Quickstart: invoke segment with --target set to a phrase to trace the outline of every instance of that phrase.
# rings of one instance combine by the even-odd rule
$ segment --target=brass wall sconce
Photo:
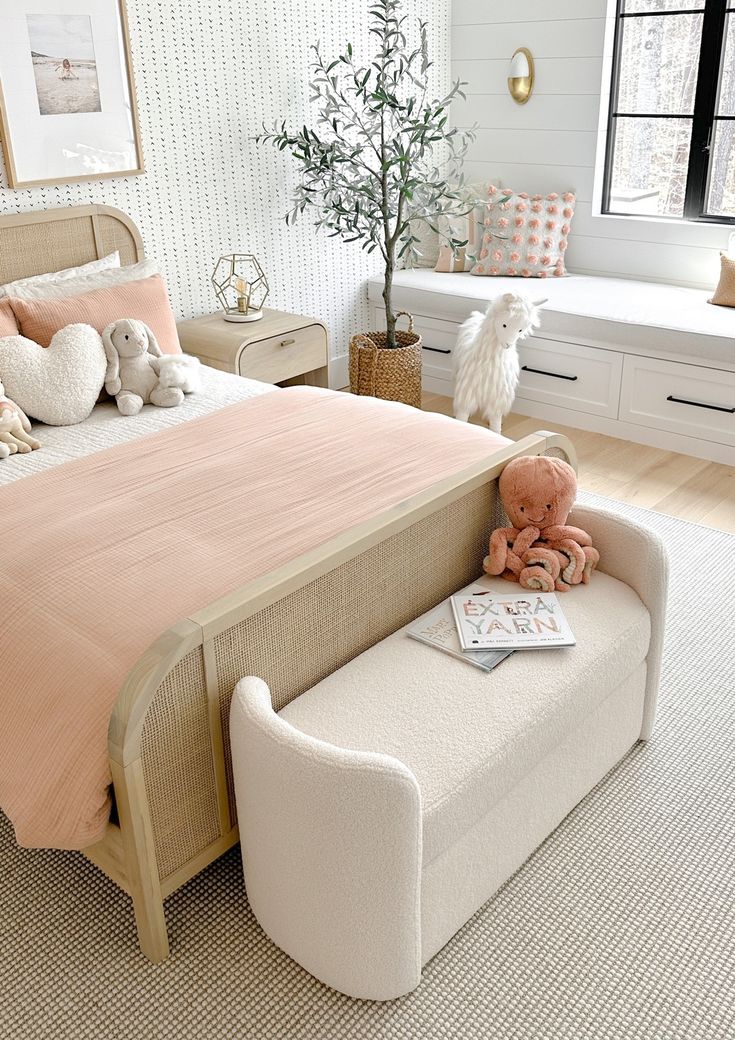
[[[511,59],[508,78],[508,86],[509,92],[514,101],[519,104],[527,103],[533,91],[535,73],[532,54],[526,47],[516,49]]]

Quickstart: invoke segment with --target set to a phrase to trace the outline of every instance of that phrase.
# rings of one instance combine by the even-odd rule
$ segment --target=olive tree
[[[457,216],[468,211],[468,201],[463,197],[462,160],[475,133],[449,125],[449,108],[456,97],[465,97],[458,80],[444,96],[434,97],[430,87],[430,67],[427,22],[418,20],[415,42],[410,42],[406,15],[401,13],[401,0],[373,0],[369,7],[370,33],[375,38],[376,50],[370,61],[359,63],[350,42],[338,57],[325,61],[319,44],[314,45],[311,80],[312,103],[318,103],[319,113],[314,127],[290,131],[284,121],[256,137],[290,153],[300,163],[300,177],[286,221],[291,224],[308,209],[314,210],[316,227],[347,242],[360,242],[368,254],[378,250],[384,263],[384,298],[388,348],[396,346],[392,291],[393,275],[399,263],[418,259],[420,243],[416,227],[423,220],[436,232],[438,215]],[[467,243],[450,235],[445,239],[455,251]]]

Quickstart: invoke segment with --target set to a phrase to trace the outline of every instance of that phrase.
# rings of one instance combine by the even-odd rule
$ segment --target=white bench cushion
[[[640,666],[649,651],[650,621],[648,611],[631,587],[602,573],[594,573],[590,586],[578,586],[560,598],[578,642],[573,648],[517,652],[488,674],[407,637],[402,630],[376,645],[281,709],[280,716],[304,733],[343,748],[386,753],[405,763],[418,780],[422,801],[424,867],[453,844]],[[498,591],[518,591],[518,587],[497,579]]]
[[[686,355],[714,361],[735,362],[735,309],[715,306],[706,302],[713,292],[663,284],[605,277],[572,274],[563,278],[533,279],[473,276],[467,273],[445,274],[426,270],[398,271],[394,283],[394,304],[417,314],[462,321],[475,309],[484,310],[489,300],[504,292],[524,293],[534,299],[549,297],[542,311],[541,334],[561,339],[579,339],[586,343]],[[368,283],[370,299],[380,305],[382,284],[377,278]]]

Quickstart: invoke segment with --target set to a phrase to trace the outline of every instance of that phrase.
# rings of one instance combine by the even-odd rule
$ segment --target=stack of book
[[[542,649],[575,645],[576,641],[554,593],[539,593],[510,586],[508,592],[499,593],[491,579],[482,577],[422,616],[406,631],[409,636],[489,672],[514,650]]]

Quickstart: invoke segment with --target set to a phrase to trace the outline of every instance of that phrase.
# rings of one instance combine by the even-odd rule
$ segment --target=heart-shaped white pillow
[[[90,324],[71,324],[55,333],[49,346],[45,348],[22,336],[9,336],[0,338],[0,380],[4,383],[6,395],[31,417],[48,425],[63,426],[79,423],[89,416],[103,387],[106,368],[106,357],[100,334]]]

